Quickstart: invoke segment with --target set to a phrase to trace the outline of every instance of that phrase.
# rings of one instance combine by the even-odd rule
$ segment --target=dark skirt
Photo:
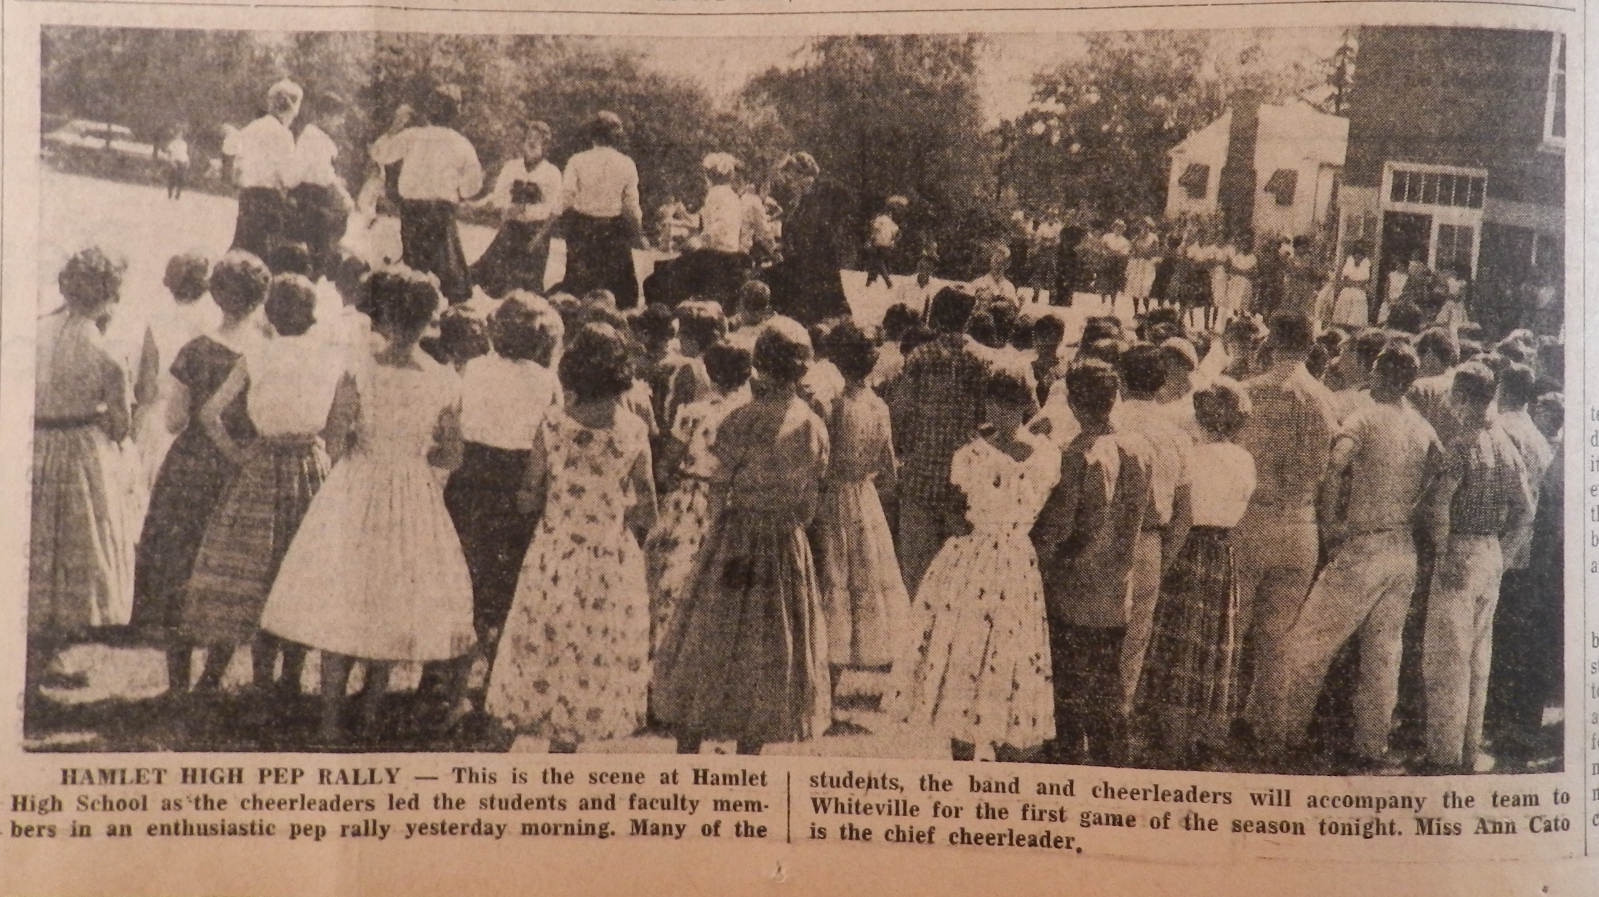
[[[1102,295],[1118,295],[1125,290],[1127,282],[1127,271],[1129,258],[1125,256],[1111,255],[1099,261],[1096,283],[1096,290]]]
[[[175,634],[183,615],[184,591],[190,578],[195,558],[209,522],[235,470],[197,423],[186,428],[174,441],[155,480],[136,554],[132,626],[156,642],[165,641]]]
[[[1163,581],[1154,616],[1152,633],[1134,704],[1141,729],[1151,734],[1153,748],[1176,759],[1184,759],[1196,743],[1219,744],[1237,708],[1238,608],[1229,530],[1217,527],[1195,526]]]
[[[1172,288],[1177,302],[1185,308],[1203,308],[1214,304],[1212,284],[1208,268],[1184,257],[1175,262]]]
[[[250,444],[245,462],[227,488],[219,507],[212,515],[199,548],[185,593],[181,630],[186,640],[198,644],[240,644],[255,636],[267,598],[288,548],[317,491],[328,475],[329,463],[320,440],[314,437],[263,437]]]
[[[618,308],[629,309],[638,303],[639,287],[632,251],[636,236],[632,222],[623,217],[600,218],[569,211],[564,214],[562,221],[566,244],[566,269],[562,284],[564,291],[580,297],[593,290],[607,289],[615,296]]]
[[[330,274],[337,257],[338,247],[348,224],[348,211],[340,194],[333,187],[315,184],[300,184],[289,191],[289,207],[292,212],[286,234],[290,240],[306,244],[311,260],[313,277]]]
[[[736,312],[738,290],[751,273],[751,263],[748,254],[699,249],[686,252],[675,258],[656,263],[654,272],[643,282],[645,301],[673,306],[688,299],[704,299],[718,302],[730,318]]]
[[[235,234],[230,248],[247,251],[264,259],[272,247],[285,234],[290,216],[288,203],[284,195],[276,189],[251,187],[240,189],[238,196],[238,208]]]
[[[805,528],[784,517],[731,508],[723,513],[713,527],[697,567],[657,651],[652,686],[652,708],[657,718],[679,733],[714,739],[733,739],[763,743],[798,741],[821,735],[831,716],[825,627],[818,583]]]
[[[466,441],[461,465],[452,473],[444,491],[444,502],[459,536],[472,584],[474,625],[480,639],[487,645],[490,633],[502,629],[516,593],[520,572],[538,520],[538,514],[523,514],[517,507],[516,493],[522,488],[531,452],[524,450],[505,449]]]
[[[416,270],[434,274],[439,280],[441,294],[453,305],[469,300],[472,294],[470,278],[455,218],[455,203],[439,200],[401,200],[400,207],[402,262]]]
[[[536,240],[545,223],[506,220],[488,247],[470,269],[472,280],[490,296],[497,299],[514,290],[521,289],[543,294],[549,250],[549,240]]]
[[[777,312],[809,326],[830,318],[843,317],[851,312],[844,292],[840,270],[834,265],[819,265],[813,261],[802,259],[786,259],[768,269],[767,278],[772,294],[772,308]]]
[[[1074,247],[1062,247],[1056,255],[1053,285],[1050,289],[1050,304],[1057,306],[1070,306],[1073,294],[1084,282],[1082,259]]]

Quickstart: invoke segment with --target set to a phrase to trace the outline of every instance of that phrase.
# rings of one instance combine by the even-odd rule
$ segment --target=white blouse
[[[247,407],[249,415],[261,436],[301,435],[316,434],[324,429],[338,384],[346,371],[345,356],[314,332],[299,336],[287,337],[278,336],[265,339],[246,350],[243,363],[249,376]]]
[[[403,162],[398,182],[398,191],[401,197],[408,200],[456,202],[476,194],[482,187],[483,173],[474,148],[468,139],[452,129],[433,126],[406,128],[398,133],[381,137],[371,146],[371,157],[380,165],[385,166]]]
[[[1226,528],[1234,527],[1244,515],[1256,486],[1256,469],[1253,457],[1247,450],[1231,442],[1206,442],[1193,447],[1191,457],[1195,468],[1205,473],[1191,479],[1190,486],[1193,525]]]
[[[555,372],[532,361],[507,359],[492,352],[468,361],[461,374],[463,396],[461,424],[463,438],[468,441],[508,450],[529,450],[533,447],[534,435],[549,409],[557,408],[563,394]]]

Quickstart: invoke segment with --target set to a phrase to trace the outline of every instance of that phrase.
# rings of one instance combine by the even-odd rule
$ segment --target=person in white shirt
[[[866,285],[870,286],[879,276],[887,289],[893,289],[893,284],[890,275],[890,257],[900,238],[901,230],[894,216],[902,213],[909,203],[903,196],[893,196],[888,199],[885,209],[871,221],[869,238],[865,248],[864,259],[867,276]]]
[[[743,208],[743,218],[740,230],[740,251],[750,257],[752,266],[768,262],[776,256],[777,234],[769,213],[768,200],[745,174],[741,167],[735,174],[735,186],[738,191]]]
[[[304,91],[292,81],[284,80],[272,85],[266,96],[267,114],[228,136],[222,148],[223,154],[234,160],[234,172],[238,188],[238,214],[231,249],[245,250],[263,259],[272,244],[282,236],[287,225],[288,209],[285,190],[291,180],[296,139],[288,127],[299,113]]]
[[[549,252],[549,226],[560,210],[562,179],[561,171],[547,159],[545,154],[551,138],[551,128],[541,120],[527,124],[519,154],[508,159],[500,169],[492,191],[482,199],[471,204],[475,207],[491,207],[502,214],[501,226],[490,245],[471,267],[472,280],[493,298],[500,298],[513,289],[543,292]]]
[[[422,104],[423,123],[411,127],[411,116],[399,110],[389,131],[372,144],[371,157],[379,166],[401,164],[398,185],[403,263],[415,270],[437,276],[440,294],[453,305],[468,301],[472,294],[471,282],[455,218],[455,208],[461,201],[475,197],[482,188],[483,173],[473,145],[452,127],[459,113],[460,89],[447,85],[435,89]]]
[[[305,244],[311,261],[310,275],[313,281],[328,274],[337,260],[339,243],[347,228],[349,214],[354,205],[343,180],[333,165],[340,149],[329,133],[342,131],[347,111],[346,101],[332,92],[313,93],[307,105],[307,119],[296,140],[292,168],[286,181],[292,214],[287,232],[288,238]]]
[[[1111,229],[1100,238],[1105,252],[1098,289],[1103,301],[1106,305],[1112,305],[1119,294],[1123,292],[1127,284],[1128,263],[1132,252],[1132,243],[1126,235],[1127,227],[1125,222],[1119,219],[1113,222]]]
[[[634,161],[618,149],[627,137],[623,120],[613,112],[601,111],[590,125],[590,148],[569,158],[563,177],[563,226],[567,255],[562,291],[581,295],[597,289],[607,289],[616,297],[618,309],[630,309],[638,303],[640,292],[632,251],[633,247],[647,248],[642,225],[638,174]]]
[[[1005,276],[1011,259],[1011,252],[1005,245],[996,243],[990,247],[988,254],[988,269],[986,273],[968,284],[968,292],[978,299],[977,308],[982,309],[997,302],[1003,302],[1019,309],[1019,302],[1015,285]]]
[[[171,138],[157,150],[157,158],[164,163],[167,180],[167,194],[169,199],[180,199],[187,179],[187,175],[191,162],[189,149],[181,126],[174,130]]]
[[[701,164],[707,187],[700,211],[700,232],[690,242],[690,248],[666,266],[665,283],[646,281],[646,293],[650,302],[662,301],[673,306],[686,299],[697,298],[719,302],[728,317],[736,313],[738,289],[749,276],[751,267],[745,235],[747,206],[733,186],[740,160],[729,154],[718,152],[707,155]],[[663,290],[659,296],[654,288],[658,285]]]
[[[1356,328],[1363,328],[1369,325],[1368,288],[1373,277],[1368,247],[1360,241],[1352,247],[1351,253],[1345,260],[1338,279],[1338,289],[1329,322],[1335,325],[1340,324]]]

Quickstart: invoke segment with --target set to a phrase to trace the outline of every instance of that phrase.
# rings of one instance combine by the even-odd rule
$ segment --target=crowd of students
[[[978,282],[934,289],[925,264],[877,328],[838,314],[802,323],[781,313],[758,278],[719,288],[743,268],[701,258],[682,301],[621,309],[611,289],[543,288],[520,262],[549,238],[550,209],[507,215],[508,246],[466,267],[452,220],[414,194],[404,256],[456,271],[473,297],[449,307],[449,278],[291,242],[169,262],[171,302],[130,358],[103,338],[121,296],[124,263],[96,248],[73,255],[58,277],[64,307],[41,318],[38,343],[29,602],[28,706],[76,683],[53,662],[63,647],[117,628],[167,652],[170,710],[180,718],[221,687],[235,651],[249,646],[252,695],[269,727],[300,692],[315,651],[321,710],[316,743],[342,745],[375,725],[396,664],[422,665],[416,712],[434,732],[485,719],[563,750],[643,732],[669,733],[687,753],[714,739],[748,752],[829,733],[844,672],[878,671],[884,717],[967,758],[1198,768],[1447,772],[1541,762],[1543,709],[1561,698],[1563,345],[1521,330],[1488,344],[1481,326],[1400,303],[1378,328],[1277,306],[1264,329],[1246,302],[1212,330],[1173,307],[1077,319],[1018,299],[1000,250]],[[373,158],[403,159],[413,188],[444,171],[411,166],[454,139],[397,124]],[[738,256],[763,239],[731,190],[704,250]],[[611,183],[617,158],[602,118],[588,180]],[[586,226],[599,269],[616,241],[598,206]],[[275,198],[241,193],[240,230],[248,237]],[[556,184],[539,157],[546,133],[531,133],[521,173]],[[544,201],[502,174],[512,207]],[[705,167],[724,186],[736,164],[716,157]],[[793,163],[810,191],[817,168],[807,157]]]

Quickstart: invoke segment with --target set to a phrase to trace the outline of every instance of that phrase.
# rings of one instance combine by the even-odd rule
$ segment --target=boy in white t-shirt
[[[889,258],[899,239],[900,229],[894,217],[896,212],[901,212],[909,204],[903,197],[893,196],[887,201],[885,209],[872,221],[868,240],[863,254],[867,276],[866,285],[870,287],[880,275],[886,287],[892,289],[893,285],[889,270]]]

